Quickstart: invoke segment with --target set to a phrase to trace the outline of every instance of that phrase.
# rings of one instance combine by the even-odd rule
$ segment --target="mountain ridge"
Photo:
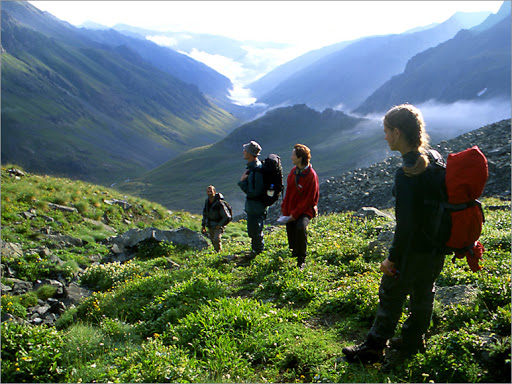
[[[291,75],[257,100],[270,106],[305,103],[314,108],[321,110],[325,108],[340,108],[348,111],[357,107],[376,89],[392,76],[402,72],[408,60],[414,55],[451,38],[461,29],[469,25],[473,26],[478,21],[472,17],[468,21],[456,14],[444,22],[432,28],[412,33],[375,36],[366,37],[355,41],[340,50],[330,53],[304,68]],[[479,20],[483,21],[489,13],[482,13]]]
[[[511,33],[510,19],[503,18],[498,23],[487,23],[488,29],[477,28],[466,30],[461,30],[454,38],[415,55],[408,62],[403,73],[395,76],[386,82],[364,101],[354,112],[360,114],[383,112],[393,105],[399,104],[406,101],[417,104],[431,99],[441,103],[451,103],[462,100],[487,100],[495,98],[506,100],[510,98],[511,90],[510,58],[511,52]]]

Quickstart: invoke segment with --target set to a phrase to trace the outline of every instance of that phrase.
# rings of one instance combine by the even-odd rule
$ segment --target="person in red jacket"
[[[286,226],[289,246],[293,256],[297,258],[297,265],[300,269],[304,267],[307,247],[307,227],[311,219],[316,216],[319,197],[319,183],[317,175],[310,163],[311,155],[310,149],[306,146],[301,144],[296,144],[293,149],[291,159],[294,166],[287,178],[287,189],[281,206],[282,216],[280,222],[286,222]]]

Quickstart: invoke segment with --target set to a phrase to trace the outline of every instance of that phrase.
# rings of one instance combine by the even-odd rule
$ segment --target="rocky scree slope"
[[[380,209],[386,209],[394,206],[394,200],[392,193],[394,174],[397,168],[401,166],[401,156],[397,155],[389,158],[384,161],[371,166],[344,173],[339,177],[333,177],[320,184],[320,191],[319,212],[324,213],[350,211],[356,211],[364,207],[374,207]],[[506,200],[510,200],[511,178],[511,120],[503,120],[466,133],[448,141],[443,141],[431,147],[440,153],[446,161],[448,154],[459,152],[471,147],[477,145],[488,159],[489,177],[483,195],[500,197]]]
[[[339,176],[330,178],[320,184],[319,214],[352,211],[358,211],[364,207],[373,207],[379,209],[388,209],[394,207],[394,200],[392,193],[395,170],[401,166],[401,158],[399,154],[365,168],[361,168],[346,172]],[[511,191],[511,120],[507,119],[488,125],[446,141],[442,141],[436,145],[432,145],[432,149],[438,150],[445,160],[449,154],[459,152],[471,147],[477,145],[487,158],[489,170],[489,177],[482,196],[494,196],[510,201]],[[281,199],[270,210],[268,216],[271,222],[279,217]]]

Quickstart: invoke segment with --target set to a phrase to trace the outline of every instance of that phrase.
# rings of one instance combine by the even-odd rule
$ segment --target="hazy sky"
[[[304,46],[308,50],[360,37],[381,34],[400,33],[412,28],[428,25],[435,22],[443,22],[458,11],[486,11],[497,12],[503,1],[29,1],[34,5],[74,25],[79,25],[86,21],[93,21],[110,27],[119,23],[159,30],[184,31],[217,34],[241,40],[273,41]]]

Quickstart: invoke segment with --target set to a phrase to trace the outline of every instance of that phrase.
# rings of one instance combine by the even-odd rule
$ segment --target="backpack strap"
[[[428,158],[430,163],[433,164],[437,165],[441,167],[446,168],[446,163],[442,156],[438,151],[433,149],[429,149],[426,154]]]

